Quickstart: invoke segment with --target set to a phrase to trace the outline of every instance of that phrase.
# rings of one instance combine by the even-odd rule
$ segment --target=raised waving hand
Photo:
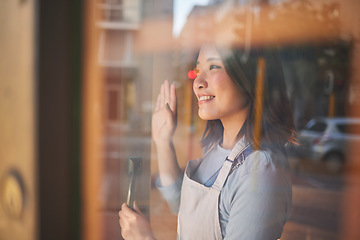
[[[152,119],[152,135],[154,140],[156,144],[159,144],[172,141],[173,136],[176,129],[177,123],[177,103],[175,86],[169,83],[167,79],[161,86],[159,96],[158,94],[155,110]]]
[[[171,184],[175,182],[179,177],[181,173],[177,160],[175,150],[173,143],[173,137],[176,129],[177,123],[177,103],[175,86],[172,83],[171,86],[167,80],[161,85],[160,92],[158,96],[156,105],[154,113],[152,119],[152,135],[156,146],[160,180],[163,187]]]

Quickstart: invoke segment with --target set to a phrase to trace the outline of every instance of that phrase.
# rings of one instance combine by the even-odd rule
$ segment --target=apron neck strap
[[[232,150],[227,158],[228,161],[233,162],[234,162],[235,159],[249,146],[249,144],[245,144],[245,140],[244,142],[241,138],[241,140],[239,140]]]
[[[251,146],[248,144],[246,145],[244,141],[240,140],[234,147],[221,168],[219,174],[214,183],[212,186],[212,188],[220,192],[230,172],[235,160],[242,153]],[[243,158],[245,158],[244,154],[243,156],[242,154]],[[242,159],[243,162],[246,159]]]

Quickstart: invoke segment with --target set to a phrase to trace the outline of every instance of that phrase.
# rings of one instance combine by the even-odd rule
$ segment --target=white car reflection
[[[334,172],[339,172],[343,167],[345,162],[349,156],[349,151],[348,147],[352,144],[358,145],[360,142],[360,118],[330,118],[323,117],[310,120],[304,128],[298,132],[298,145],[293,144],[289,147],[290,153],[302,158],[306,158],[315,161],[324,161],[328,170]]]

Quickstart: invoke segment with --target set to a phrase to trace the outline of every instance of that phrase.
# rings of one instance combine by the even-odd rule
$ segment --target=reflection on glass
[[[297,144],[287,144],[293,187],[293,209],[284,230],[282,239],[339,239],[348,215],[343,212],[341,198],[351,196],[351,192],[347,192],[345,182],[347,170],[354,165],[353,146],[358,144],[359,121],[351,117],[358,114],[354,107],[358,105],[359,71],[354,68],[359,58],[359,27],[354,20],[360,7],[356,1],[349,0],[343,1],[328,0],[314,1],[293,0],[283,1],[179,1],[132,1],[128,0],[108,1],[98,1],[97,8],[102,13],[97,25],[100,30],[98,53],[98,63],[103,68],[105,133],[104,140],[106,164],[102,192],[105,205],[106,227],[106,239],[119,238],[120,234],[117,219],[117,212],[126,200],[129,178],[127,171],[128,157],[141,157],[143,161],[142,172],[137,180],[135,201],[150,221],[155,235],[159,239],[176,239],[177,216],[171,214],[168,205],[154,186],[159,173],[156,151],[151,138],[151,117],[155,108],[156,99],[161,83],[166,79],[176,87],[178,102],[178,126],[174,138],[179,166],[183,171],[189,159],[195,159],[201,156],[201,137],[206,124],[197,117],[198,106],[196,98],[192,92],[193,81],[198,73],[194,71],[197,51],[203,44],[214,44],[226,47],[237,47],[245,49],[241,57],[246,60],[255,47],[274,46],[280,52],[281,62],[297,132]]]

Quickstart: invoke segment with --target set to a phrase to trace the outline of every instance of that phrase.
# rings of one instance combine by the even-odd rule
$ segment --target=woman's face
[[[206,120],[211,120],[220,119],[223,123],[228,120],[233,121],[244,120],[248,113],[247,108],[248,102],[244,96],[227,74],[220,56],[215,47],[216,46],[205,46],[200,49],[196,70],[198,73],[193,84],[193,90],[198,100],[198,104],[199,108],[198,113],[201,119]]]

